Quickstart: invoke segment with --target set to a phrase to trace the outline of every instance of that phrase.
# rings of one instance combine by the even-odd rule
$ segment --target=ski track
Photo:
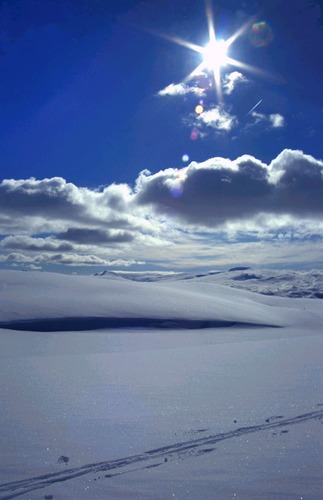
[[[79,467],[17,481],[6,483],[0,485],[0,500],[8,500],[33,491],[47,487],[53,484],[62,482],[92,473],[100,473],[108,471],[115,471],[114,473],[105,475],[106,478],[141,470],[157,467],[165,463],[176,459],[180,456],[184,458],[193,454],[199,455],[211,452],[216,448],[203,448],[225,440],[242,436],[248,434],[292,425],[310,420],[323,418],[323,410],[312,412],[286,419],[281,416],[266,418],[266,423],[253,426],[239,428],[228,432],[211,435],[154,449],[147,451],[143,453],[118,459],[84,465]],[[133,467],[143,462],[149,462],[142,467]],[[119,471],[120,468],[131,466],[123,471]],[[163,459],[161,463],[159,460],[156,464],[156,459]],[[272,419],[279,419],[279,421],[272,421]],[[175,453],[175,458],[171,455]]]

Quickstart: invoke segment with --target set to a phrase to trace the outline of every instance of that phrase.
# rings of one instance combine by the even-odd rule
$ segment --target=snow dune
[[[316,298],[289,298],[262,294],[231,287],[231,281],[245,284],[253,281],[258,272],[240,269],[229,273],[182,276],[175,275],[99,276],[69,276],[47,273],[0,271],[0,449],[0,499],[21,498],[44,499],[89,498],[148,499],[189,498],[254,499],[321,498],[323,486],[319,468],[322,456],[322,360],[323,302]],[[286,272],[279,288],[296,286],[294,277]],[[248,273],[248,279],[229,280],[229,285],[223,281]],[[275,286],[280,285],[277,272]]]

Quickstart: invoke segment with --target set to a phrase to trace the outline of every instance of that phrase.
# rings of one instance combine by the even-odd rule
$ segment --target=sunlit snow
[[[160,273],[105,273],[101,276],[69,276],[49,273],[0,271],[0,399],[1,448],[0,467],[0,498],[64,499],[73,498],[164,499],[168,498],[249,499],[319,498],[323,486],[319,468],[322,451],[323,400],[321,386],[323,311],[319,295],[322,291],[321,272],[306,273],[267,271],[239,268],[225,273],[216,271],[199,275]]]

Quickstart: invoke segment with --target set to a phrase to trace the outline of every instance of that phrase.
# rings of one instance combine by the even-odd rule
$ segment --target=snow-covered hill
[[[170,498],[273,499],[300,498],[319,499],[323,490],[319,466],[322,455],[321,431],[323,415],[323,402],[321,394],[323,312],[321,300],[263,295],[230,286],[265,282],[266,272],[259,278],[257,270],[241,269],[225,273],[196,276],[152,276],[102,276],[69,276],[49,273],[0,271],[0,500],[18,497],[25,499],[166,499]],[[290,287],[301,282],[299,273],[284,275],[270,271],[275,280],[270,286]],[[319,289],[320,276],[312,274],[301,281],[305,290],[306,280]]]
[[[321,303],[294,302],[278,297],[270,297],[226,286],[228,273],[206,275],[168,280],[141,281],[142,276],[137,275],[137,279],[109,279],[99,279],[93,276],[71,276],[52,273],[9,271],[0,271],[0,327],[39,331],[79,330],[121,327],[146,327],[153,326],[178,328],[196,328],[239,325],[251,325],[284,326],[292,324],[298,324],[304,320],[304,309],[321,307]],[[241,280],[241,271],[233,271],[230,283],[258,282],[256,278]],[[279,282],[285,284],[280,277]]]

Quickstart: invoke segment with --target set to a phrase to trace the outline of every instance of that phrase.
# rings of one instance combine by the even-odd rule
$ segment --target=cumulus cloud
[[[29,216],[34,217],[50,218],[51,220],[60,221],[72,220],[91,223],[96,222],[112,222],[116,219],[125,219],[129,224],[129,219],[125,213],[131,193],[130,187],[124,184],[117,185],[113,184],[104,188],[100,191],[91,190],[86,188],[78,187],[71,183],[67,183],[65,179],[58,177],[48,179],[39,180],[32,178],[25,180],[4,179],[0,185],[0,208],[2,217],[11,216],[18,214],[24,218]],[[24,211],[20,212],[23,205]]]
[[[225,94],[230,95],[235,90],[237,86],[240,86],[240,84],[244,84],[248,82],[247,78],[244,77],[241,72],[236,71],[234,71],[229,74],[226,74],[223,80],[223,90]]]
[[[126,184],[114,184],[98,189],[90,189],[83,187],[79,187],[60,178],[45,179],[39,180],[32,178],[24,180],[7,179],[0,182],[0,235],[25,235],[45,233],[49,234],[53,233],[58,234],[60,239],[83,242],[92,238],[93,243],[119,243],[131,241],[132,235],[143,230],[147,234],[155,231],[154,223],[144,216],[138,210],[134,213],[131,205],[133,197],[132,189]]]
[[[0,189],[0,207],[3,212],[7,212],[14,213],[20,210],[21,205],[24,205],[26,213],[34,213],[36,209],[48,214],[56,212],[58,208],[60,217],[64,217],[64,210],[71,211],[79,209],[80,205],[80,190],[72,184],[66,182],[63,178],[56,178],[37,180],[33,178],[22,180],[6,179],[1,182]]]
[[[205,95],[205,90],[202,88],[195,86],[188,86],[188,85],[184,83],[174,84],[172,83],[157,93],[158,96],[181,96],[189,94],[193,94],[197,96],[201,97]]]
[[[241,220],[253,217],[260,213],[275,214],[289,214],[296,217],[307,216],[318,218],[322,216],[323,208],[323,162],[299,151],[284,150],[269,166],[251,156],[245,155],[233,161],[221,158],[214,158],[200,164],[194,163],[181,170],[169,169],[153,175],[141,174],[137,183],[137,204],[142,205],[152,205],[158,213],[163,213],[181,220],[189,224],[215,227],[231,220]]]
[[[233,128],[237,125],[237,121],[236,117],[231,115],[225,110],[221,106],[217,106],[213,108],[205,111],[200,114],[197,118],[197,123],[199,126],[203,125],[219,131],[229,132]]]
[[[245,239],[268,242],[275,238],[284,243],[297,240],[315,242],[318,249],[323,237],[323,162],[299,151],[285,150],[268,164],[246,154],[234,160],[216,157],[199,164],[195,162],[181,169],[171,168],[152,174],[146,170],[139,175],[134,189],[124,184],[107,186],[96,190],[77,186],[59,178],[47,179],[5,180],[0,183],[0,262],[10,264],[35,265],[54,264],[98,266],[129,266],[148,261],[167,266],[171,260],[177,266],[194,262],[192,255],[197,255],[195,262],[202,259],[205,265],[214,265],[214,242],[217,237],[217,249],[224,240],[229,244]],[[229,249],[226,254],[217,253],[218,259],[228,258]],[[232,247],[230,255],[235,255]]]

